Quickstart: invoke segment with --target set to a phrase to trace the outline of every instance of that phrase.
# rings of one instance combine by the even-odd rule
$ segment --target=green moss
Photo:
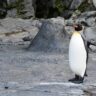
[[[55,2],[55,6],[58,10],[61,14],[66,8],[67,10],[67,7],[63,4],[62,0],[56,0]]]
[[[10,10],[11,9],[16,8],[17,4],[18,3],[13,3],[9,4],[7,8]]]
[[[12,3],[9,5],[8,4],[8,8],[9,10],[15,8],[17,9],[17,17],[19,17],[23,18],[23,15],[27,12],[24,12],[24,3],[23,5],[24,1],[25,0],[17,0],[16,2]]]
[[[86,10],[90,5],[88,2],[88,0],[86,0],[83,2],[82,3],[78,8],[78,10],[82,12],[86,11]]]
[[[73,11],[72,17],[76,17],[80,15],[81,13],[81,11],[77,10],[76,9],[74,13]]]
[[[22,14],[26,13],[23,11],[22,11],[24,8],[24,3],[23,5],[24,0],[17,0],[16,4],[17,6],[16,7],[17,11],[17,15],[22,16]]]

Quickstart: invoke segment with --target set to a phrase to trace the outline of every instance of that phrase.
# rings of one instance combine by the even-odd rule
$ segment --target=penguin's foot
[[[71,82],[76,81],[79,79],[75,78],[70,79],[67,81]]]
[[[83,80],[73,80],[75,81],[70,81],[70,82],[78,84],[83,83]]]
[[[69,83],[70,82],[78,84],[83,83],[84,78],[80,77],[78,78],[80,79],[75,78],[71,79],[69,79]]]
[[[79,77],[81,77],[75,74],[75,77],[71,79],[67,80],[69,81],[72,82],[70,81],[75,81],[79,80]]]

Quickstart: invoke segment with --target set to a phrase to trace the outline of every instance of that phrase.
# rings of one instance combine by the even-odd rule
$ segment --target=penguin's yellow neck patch
[[[80,33],[75,31],[74,33],[73,31],[73,35],[76,36],[80,36]]]

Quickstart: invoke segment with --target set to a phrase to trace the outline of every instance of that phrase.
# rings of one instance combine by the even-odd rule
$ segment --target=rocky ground
[[[83,84],[75,84],[68,82],[68,78],[69,79],[75,76],[74,75],[71,71],[69,67],[68,56],[68,49],[69,39],[64,38],[67,36],[65,33],[67,32],[69,35],[71,31],[72,30],[68,31],[71,27],[70,26],[65,28],[66,30],[63,30],[65,25],[64,19],[59,17],[59,18],[50,19],[46,20],[35,20],[29,19],[31,20],[26,20],[15,18],[17,19],[8,18],[1,20],[0,21],[0,96],[51,96],[96,96],[96,78],[95,73],[96,69],[95,65],[96,61],[96,54],[94,50],[94,52],[90,52],[88,66],[88,77],[86,77]],[[92,40],[94,44],[96,43],[95,40],[96,42],[95,34],[93,36],[92,33],[94,31],[91,31],[91,36],[92,38],[88,38],[91,37],[87,34],[88,40]],[[31,42],[31,49],[36,47],[36,51],[30,50],[27,49],[30,44]],[[35,47],[32,45],[32,41],[37,42],[38,45]],[[39,49],[43,47],[46,48],[48,47],[48,49],[44,51],[38,50]],[[49,51],[50,48],[50,50],[56,48],[56,51]],[[60,35],[64,32],[64,37]],[[68,24],[69,21],[71,22],[71,20],[70,20],[65,22]],[[41,40],[40,44],[39,45],[39,40]],[[54,36],[53,40],[52,36]],[[95,20],[94,23],[95,25]]]
[[[58,53],[51,53],[37,52],[27,51],[19,47],[19,49],[15,49],[14,47],[11,47],[11,50],[7,48],[7,50],[4,50],[5,47],[7,47],[3,45],[3,50],[1,47],[0,56],[0,96],[27,96],[25,95],[32,96],[96,96],[95,91],[94,91],[96,87],[96,78],[95,73],[96,69],[95,65],[96,61],[96,54],[94,53],[90,53],[88,67],[88,77],[86,77],[83,84],[76,84],[70,83],[69,84],[68,79],[73,77],[75,75],[70,71],[68,63],[68,57],[67,52],[65,53],[60,54]],[[88,94],[95,94],[95,95],[86,95]]]
[[[0,0],[0,19],[0,33],[0,96],[96,96],[96,66],[95,68],[96,60],[96,6],[96,0]],[[90,52],[88,66],[88,77],[86,77],[83,84],[75,84],[68,82],[68,78],[69,79],[75,76],[74,75],[71,71],[69,67],[68,56],[68,48],[70,36],[72,35],[73,27],[72,29],[72,24],[77,23],[81,23],[82,20],[87,26],[84,26],[84,35],[86,40],[91,43],[90,48]],[[58,16],[62,16],[63,17],[54,18]],[[44,18],[42,19],[37,19],[36,21],[36,18]],[[43,19],[45,18],[51,18],[49,19]],[[2,18],[7,17],[4,19]],[[22,18],[24,19],[19,19]]]

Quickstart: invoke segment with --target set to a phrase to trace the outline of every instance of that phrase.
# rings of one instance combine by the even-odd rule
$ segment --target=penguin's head
[[[81,24],[74,24],[73,26],[75,30],[75,31],[79,31],[83,30],[83,28]]]

